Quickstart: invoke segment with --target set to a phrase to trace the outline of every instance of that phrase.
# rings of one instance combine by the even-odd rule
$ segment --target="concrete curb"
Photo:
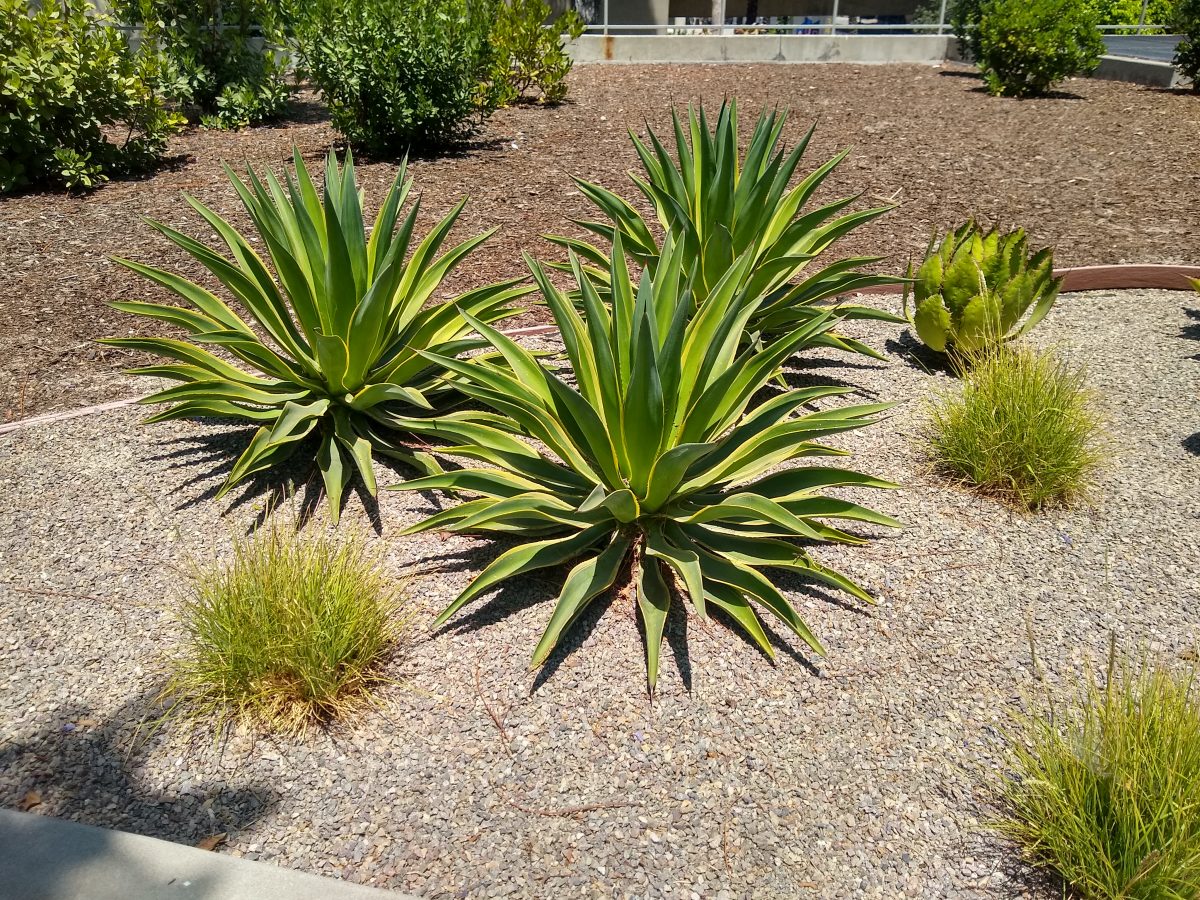
[[[0,809],[0,896],[7,900],[216,900],[418,900],[412,896],[358,885],[202,850],[149,837],[98,828],[49,817]]]
[[[1171,63],[1111,55],[1105,55],[1091,77],[1109,80],[1129,82],[1163,88],[1173,88],[1183,83],[1184,79]]]

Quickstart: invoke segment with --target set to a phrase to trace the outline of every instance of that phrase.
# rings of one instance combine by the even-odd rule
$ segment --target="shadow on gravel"
[[[1200,309],[1184,309],[1185,315],[1194,320],[1194,324],[1186,324],[1181,330],[1179,336],[1184,339],[1200,340]]]
[[[1184,449],[1193,455],[1200,456],[1200,431],[1184,439],[1181,443]]]
[[[275,510],[285,508],[294,510],[298,528],[307,524],[326,501],[326,494],[320,474],[314,463],[318,446],[316,440],[306,440],[299,445],[291,458],[267,471],[250,476],[222,499],[227,503],[223,516],[250,504],[261,503],[261,508],[248,529],[247,534],[264,524]],[[215,500],[235,462],[248,445],[255,432],[253,428],[224,428],[207,433],[177,438],[167,443],[164,450],[151,458],[157,461],[167,461],[169,470],[193,470],[172,491],[181,497],[174,510],[181,511]],[[357,474],[349,484],[343,499],[343,511],[352,496],[356,496],[362,505],[375,532],[381,535],[383,529],[377,499],[371,496]],[[391,470],[403,468],[376,459],[377,476],[384,485],[413,475],[409,471],[394,479],[386,477]]]
[[[223,781],[191,781],[185,765],[175,769],[180,787],[165,790],[142,781],[140,769],[157,738],[146,730],[163,712],[151,691],[132,698],[111,717],[100,721],[87,706],[69,703],[43,715],[41,729],[31,734],[14,736],[0,748],[0,805],[107,828],[112,828],[191,845],[211,835],[243,829],[269,812],[279,800],[268,785],[246,784],[237,786]]]
[[[898,339],[888,339],[885,343],[885,349],[890,353],[903,359],[905,363],[928,374],[943,374],[955,377],[947,355],[935,352],[914,337],[909,330],[904,330]]]
[[[864,396],[876,396],[875,392],[866,390],[854,382],[838,376],[827,374],[826,370],[837,370],[844,373],[846,370],[877,371],[885,367],[883,363],[860,363],[845,359],[811,358],[813,359],[798,359],[784,369],[782,373],[784,381],[789,389],[794,390],[826,386],[844,387]],[[777,383],[773,382],[767,387],[777,387]]]

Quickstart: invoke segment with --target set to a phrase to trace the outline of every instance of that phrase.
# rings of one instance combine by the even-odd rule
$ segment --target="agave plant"
[[[934,251],[932,245],[912,284],[912,297],[914,305],[911,320],[921,340],[932,350],[970,352],[1021,336],[1039,323],[1054,304],[1063,279],[1054,277],[1052,251],[1049,246],[1029,256],[1026,236],[1022,228],[1001,235],[996,227],[985,233],[973,220],[947,234]],[[904,303],[907,312],[910,296],[906,289]]]
[[[318,438],[316,458],[336,520],[344,487],[356,469],[370,493],[376,492],[372,451],[419,461],[386,433],[389,416],[431,409],[437,394],[448,389],[442,367],[420,353],[429,349],[447,358],[482,345],[465,318],[491,324],[516,312],[507,304],[534,289],[515,280],[489,285],[437,304],[427,305],[447,275],[492,232],[468,239],[439,256],[440,249],[466,202],[462,201],[414,248],[413,234],[419,199],[399,218],[412,184],[402,164],[368,236],[350,154],[341,168],[331,152],[325,168],[323,200],[296,151],[294,179],[289,173],[283,184],[269,171],[263,181],[250,170],[246,182],[227,172],[273,264],[273,273],[242,234],[198,200],[184,196],[228,249],[229,256],[162,223],[149,223],[200,263],[242,305],[245,319],[208,289],[166,270],[123,259],[116,261],[175,294],[186,306],[117,301],[113,308],[182,327],[191,339],[140,337],[107,339],[104,343],[155,354],[172,362],[135,368],[130,372],[181,382],[144,398],[143,403],[169,405],[147,422],[206,415],[248,421],[260,426],[233,466],[220,493],[289,457],[312,434]]]
[[[710,128],[704,109],[689,106],[686,131],[676,111],[672,111],[677,162],[656,134],[647,127],[649,147],[630,130],[630,136],[642,163],[645,177],[630,176],[654,209],[661,229],[682,245],[697,269],[692,285],[695,301],[703,299],[740,257],[751,256],[748,291],[765,296],[752,317],[748,334],[779,335],[821,313],[819,303],[870,286],[903,283],[899,278],[865,273],[859,268],[881,261],[881,257],[849,257],[809,272],[808,265],[844,235],[890,210],[891,205],[848,213],[844,212],[858,197],[850,197],[805,210],[817,189],[848,153],[843,151],[789,187],[813,134],[812,128],[789,153],[779,145],[787,113],[764,111],[757,121],[744,160],[739,159],[736,102],[731,100],[721,105],[714,130]],[[577,225],[603,238],[610,248],[617,234],[636,263],[653,271],[662,252],[653,228],[630,202],[598,185],[575,178],[580,191],[599,208],[609,222],[575,220]],[[603,288],[609,267],[607,252],[589,242],[552,234],[550,240],[573,251],[590,264],[589,273]],[[884,311],[853,305],[838,306],[840,317],[904,321]],[[826,331],[821,343],[878,356],[863,344]]]
[[[766,610],[818,652],[822,646],[782,592],[760,570],[766,566],[794,570],[868,601],[870,596],[847,576],[819,564],[809,553],[810,542],[863,543],[864,539],[822,520],[841,519],[894,527],[893,518],[822,492],[840,485],[888,487],[885,481],[841,468],[813,465],[770,471],[781,464],[807,457],[845,455],[816,441],[823,436],[864,427],[888,404],[856,405],[812,411],[804,406],[847,391],[833,386],[786,390],[763,400],[760,391],[786,356],[837,321],[828,310],[811,317],[799,329],[761,348],[744,346],[745,325],[762,299],[738,290],[756,255],[745,253],[699,302],[684,274],[687,246],[667,239],[660,263],[633,288],[618,233],[608,275],[613,286],[610,306],[604,304],[577,256],[570,259],[585,311],[583,316],[536,262],[530,266],[560,328],[576,388],[498,330],[473,320],[508,365],[427,355],[459,377],[459,389],[496,411],[491,417],[464,411],[407,424],[415,431],[454,442],[445,452],[487,464],[425,477],[397,486],[402,490],[442,489],[479,495],[408,529],[511,534],[530,540],[500,555],[440,614],[439,624],[507,578],[582,558],[569,572],[532,660],[535,666],[544,662],[568,626],[632,564],[638,611],[645,626],[648,679],[652,690],[658,676],[660,644],[675,582],[699,617],[720,609],[770,657],[773,650],[757,614]],[[514,435],[522,431],[547,448],[539,451]]]

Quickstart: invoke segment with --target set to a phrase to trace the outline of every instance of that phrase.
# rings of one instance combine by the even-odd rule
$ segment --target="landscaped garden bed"
[[[1085,369],[1107,434],[1104,465],[1092,488],[1093,504],[1029,515],[947,484],[932,472],[921,441],[927,399],[955,384],[899,324],[850,322],[844,330],[885,353],[884,361],[817,350],[786,366],[789,383],[854,385],[863,401],[897,401],[886,422],[828,440],[854,452],[853,467],[904,485],[898,491],[841,492],[903,521],[902,532],[877,531],[867,547],[817,547],[816,558],[856,579],[880,599],[873,608],[784,576],[779,583],[829,652],[821,659],[777,627],[775,666],[727,626],[680,615],[669,620],[656,699],[646,700],[644,651],[628,593],[592,609],[539,674],[527,664],[561,580],[554,569],[526,577],[432,633],[428,623],[501,547],[462,536],[398,534],[433,510],[439,495],[381,492],[377,508],[351,497],[338,529],[361,528],[406,588],[415,643],[389,664],[379,702],[346,727],[273,740],[236,729],[221,743],[204,727],[191,734],[170,722],[154,730],[165,664],[180,639],[175,601],[192,562],[208,563],[262,516],[272,496],[254,484],[217,502],[212,496],[248,438],[247,430],[190,421],[138,428],[139,411],[122,410],[0,436],[3,741],[0,745],[0,803],[193,843],[226,832],[224,851],[428,895],[877,896],[1058,896],[1017,867],[1011,849],[987,829],[989,785],[999,770],[1009,713],[1044,691],[1071,696],[1088,664],[1103,666],[1112,633],[1125,651],[1143,647],[1166,660],[1194,660],[1200,635],[1200,538],[1194,525],[1200,494],[1195,396],[1200,395],[1194,294],[1131,291],[1063,296],[1032,337]],[[381,484],[397,482],[405,472],[380,466]],[[327,512],[318,501],[310,528],[321,528]],[[274,516],[304,504],[303,492]],[[874,300],[898,312],[899,298]]]
[[[0,170],[0,259],[7,271],[0,418],[0,804],[429,896],[971,896],[1194,897],[1200,890],[1200,533],[1200,368],[1196,364],[1200,245],[1195,104],[1184,93],[1069,79],[1094,68],[1101,41],[1082,0],[957,2],[954,16],[988,88],[962,67],[657,66],[572,69],[562,40],[584,29],[574,12],[555,21],[542,0],[330,0],[305,9],[254,0],[230,32],[222,8],[119,7],[120,21],[145,26],[134,48],[77,0],[69,17],[6,0],[0,78],[10,89]],[[102,108],[85,115],[81,89],[103,62]],[[291,62],[312,82],[295,93]]]
[[[570,229],[565,219],[590,213],[568,179],[577,175],[627,193],[626,172],[637,164],[625,128],[666,125],[671,104],[736,94],[746,111],[779,104],[792,110],[785,137],[794,141],[816,120],[810,157],[821,160],[848,146],[852,154],[827,182],[830,197],[864,191],[863,206],[895,199],[902,207],[846,239],[846,253],[886,253],[893,271],[923,252],[931,233],[971,216],[1026,226],[1035,245],[1052,244],[1060,266],[1112,263],[1194,263],[1200,252],[1196,210],[1200,115],[1191,96],[1114,82],[1074,78],[1050,99],[1016,102],[990,98],[963,67],[753,66],[588,66],[572,74],[569,102],[553,109],[518,107],[499,111],[466,150],[411,164],[425,202],[421,224],[427,227],[465,193],[472,198],[461,220],[464,234],[499,225],[501,229],[475,256],[464,284],[521,275],[520,251],[552,252],[538,235]],[[147,293],[136,277],[109,262],[109,255],[168,262],[193,273],[183,255],[144,230],[146,216],[189,229],[194,221],[178,193],[184,189],[241,224],[239,202],[221,172],[220,164],[282,167],[296,144],[306,159],[319,164],[336,135],[312,95],[303,95],[292,118],[279,125],[232,132],[193,130],[171,140],[167,167],[139,181],[116,181],[84,196],[37,193],[0,200],[0,262],[6,275],[0,334],[8,351],[0,368],[0,420],[129,395],[130,385],[113,376],[136,358],[94,346],[93,338],[130,332],[131,321],[104,305],[112,299],[142,299]],[[360,175],[369,196],[378,196],[395,174],[395,164],[360,162]]]

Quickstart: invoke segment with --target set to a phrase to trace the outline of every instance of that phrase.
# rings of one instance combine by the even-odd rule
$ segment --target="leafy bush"
[[[963,42],[972,60],[978,62],[981,57],[981,48],[979,34],[979,25],[985,0],[951,0],[948,8],[948,12],[954,34]]]
[[[1095,13],[1080,0],[984,0],[977,31],[979,53],[977,59],[990,94],[1023,98],[1046,94],[1053,85],[1071,76],[1088,73],[1096,68],[1105,50]]]
[[[393,414],[428,409],[446,386],[441,367],[422,354],[428,349],[451,356],[484,343],[466,338],[473,321],[495,322],[513,313],[507,302],[530,291],[515,280],[482,287],[439,303],[429,304],[446,276],[492,233],[476,236],[436,256],[466,202],[461,202],[418,244],[412,245],[419,200],[401,221],[399,212],[411,189],[402,164],[368,236],[351,157],[340,170],[332,152],[326,162],[323,202],[296,151],[296,176],[282,184],[268,171],[265,184],[252,171],[245,183],[226,170],[276,270],[273,277],[245,237],[198,200],[184,196],[230,250],[228,257],[162,223],[150,223],[207,269],[240,303],[250,318],[247,322],[214,294],[174,273],[125,259],[117,261],[183,299],[185,307],[139,302],[117,302],[112,307],[183,328],[193,340],[142,337],[106,339],[106,343],[167,357],[170,363],[136,368],[133,372],[182,382],[145,398],[142,403],[170,405],[148,422],[196,416],[228,417],[261,425],[230,473],[221,494],[254,473],[272,468],[290,456],[311,435],[320,439],[316,457],[336,520],[345,484],[357,469],[371,494],[377,489],[371,460],[373,451],[421,463],[384,433]],[[209,351],[222,349],[252,370],[235,366]]]
[[[1200,896],[1200,702],[1192,670],[1176,672],[1147,662],[1135,668],[1110,661],[1108,677],[1101,686],[1090,676],[1080,698],[1067,706],[1018,719],[1009,764],[1011,772],[1001,792],[1007,810],[1000,828],[1019,843],[1032,863],[1057,870],[1080,897],[1110,900],[1134,898],[1190,898]]]
[[[929,252],[915,276],[912,295],[914,309],[911,320],[921,340],[936,352],[971,352],[1023,335],[1039,323],[1054,304],[1062,281],[1053,277],[1053,256],[1050,247],[1027,255],[1025,233],[1021,228],[1001,235],[996,227],[986,233],[973,220],[945,235],[936,249]],[[907,312],[910,295],[906,288],[904,304]],[[1017,327],[1028,311],[1029,317]]]
[[[572,60],[565,51],[562,35],[567,34],[571,40],[578,38],[586,28],[586,22],[575,10],[568,10],[547,27],[552,8],[542,0],[496,0],[490,39],[495,49],[495,67],[491,77],[493,82],[504,86],[502,102],[507,104],[523,99],[530,89],[536,89],[538,102],[545,104],[559,103],[565,98],[568,88],[565,80],[572,67]]]
[[[144,66],[131,54],[120,32],[105,25],[85,0],[65,0],[31,9],[24,0],[0,0],[0,193],[31,184],[51,184],[69,188],[90,187],[113,176],[145,170],[158,161],[179,124],[153,90]]]
[[[491,3],[480,0],[328,0],[313,5],[313,12],[301,28],[301,46],[307,70],[329,105],[333,122],[351,144],[375,154],[393,154],[414,146],[447,145],[471,132],[502,100],[505,87],[488,82],[496,58],[489,39]]]
[[[285,110],[290,94],[285,66],[278,58],[271,39],[281,37],[284,25],[279,5],[266,0],[123,0],[115,6],[123,22],[144,27],[143,42],[165,56],[162,91],[210,127],[237,128],[275,119]]]
[[[975,355],[958,391],[943,395],[931,404],[928,436],[934,460],[945,473],[1024,508],[1035,509],[1051,503],[1066,503],[1083,493],[1101,460],[1096,445],[1100,427],[1084,385],[1083,373],[1064,364],[1051,353],[1016,345]]]
[[[1140,23],[1166,25],[1172,21],[1175,12],[1176,0],[1148,0],[1143,21],[1143,13],[1142,0],[1087,0],[1088,7],[1095,13],[1098,23],[1102,25],[1126,25],[1135,26]],[[1129,28],[1109,32],[1116,34],[1132,34],[1137,33],[1135,29]]]
[[[1176,49],[1174,63],[1183,75],[1192,79],[1193,89],[1200,92],[1200,0],[1178,0],[1172,21],[1172,30],[1183,37]]]
[[[714,129],[710,129],[704,110],[689,107],[687,130],[673,111],[677,162],[656,135],[648,129],[650,148],[629,132],[644,168],[644,178],[632,178],[654,209],[660,225],[685,247],[685,257],[697,267],[691,283],[694,298],[700,302],[725,276],[741,256],[752,258],[750,293],[764,297],[750,319],[748,334],[756,339],[786,333],[823,314],[820,302],[867,286],[900,283],[900,279],[858,271],[858,267],[880,261],[879,256],[842,259],[809,274],[808,265],[841,237],[893,208],[883,207],[841,214],[856,198],[843,198],[804,212],[805,206],[848,151],[842,152],[788,188],[814,131],[810,130],[789,154],[778,145],[787,114],[765,112],[757,121],[744,160],[739,160],[736,102],[723,102]],[[575,178],[583,194],[599,207],[609,222],[576,221],[578,225],[604,238],[610,245],[619,232],[626,251],[642,266],[653,272],[662,253],[653,228],[631,203],[598,185]],[[604,286],[609,260],[606,252],[584,241],[552,234],[549,239],[575,252],[594,266],[591,273]],[[903,321],[878,310],[842,304],[837,308],[841,318],[876,318],[891,321]],[[827,331],[820,340],[831,346],[877,355],[861,343]],[[799,284],[791,280],[804,273]]]
[[[385,681],[380,669],[401,638],[403,604],[392,583],[360,538],[343,543],[326,534],[308,538],[272,525],[249,539],[235,541],[232,561],[224,567],[195,570],[183,608],[185,646],[163,694],[186,716],[213,716],[219,721],[243,721],[255,726],[294,731],[347,715],[369,698],[372,690]]]
[[[789,354],[835,323],[828,311],[766,347],[739,352],[747,319],[762,299],[741,289],[756,256],[746,252],[694,309],[685,269],[686,245],[667,241],[658,264],[633,291],[618,234],[611,264],[612,308],[605,306],[574,256],[574,274],[586,310],[583,317],[537,263],[532,269],[563,336],[577,389],[504,335],[479,321],[475,325],[509,364],[437,358],[460,378],[460,389],[499,414],[491,419],[471,410],[407,424],[413,431],[455,442],[445,452],[488,464],[427,477],[398,486],[402,490],[444,489],[481,495],[408,529],[511,534],[527,541],[497,557],[439,616],[439,624],[503,581],[529,571],[583,558],[568,575],[532,662],[542,664],[567,628],[632,565],[637,607],[645,627],[648,679],[653,689],[674,577],[698,616],[722,612],[770,657],[774,652],[755,611],[769,611],[818,652],[822,647],[793,607],[759,568],[790,569],[869,601],[868,594],[847,577],[813,561],[806,544],[823,541],[857,544],[865,539],[820,522],[824,517],[896,526],[892,518],[821,492],[840,485],[887,487],[876,478],[833,467],[807,466],[765,474],[775,466],[795,459],[836,454],[815,439],[869,425],[886,403],[798,412],[804,404],[848,392],[835,386],[783,391],[764,400],[759,392]],[[521,431],[545,445],[546,453],[513,436]]]

